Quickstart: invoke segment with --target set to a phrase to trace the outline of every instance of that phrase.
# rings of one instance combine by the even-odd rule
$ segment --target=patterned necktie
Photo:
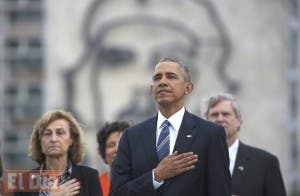
[[[162,128],[157,144],[157,153],[159,160],[162,160],[164,157],[169,155],[170,149],[170,133],[169,128],[170,124],[168,120],[165,120],[162,124],[161,126]]]

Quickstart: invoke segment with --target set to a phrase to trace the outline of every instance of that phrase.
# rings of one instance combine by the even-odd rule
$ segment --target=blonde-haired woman
[[[49,190],[41,190],[38,192],[31,192],[15,193],[15,195],[36,195],[40,196],[47,195],[55,196],[90,195],[97,196],[101,195],[101,188],[99,188],[98,174],[97,170],[84,166],[76,165],[83,159],[84,149],[82,142],[82,130],[79,124],[72,114],[63,110],[53,110],[43,114],[41,118],[35,123],[31,137],[29,149],[29,156],[35,161],[40,164],[39,171],[48,170],[55,170],[59,171],[59,182],[58,189],[52,192]]]

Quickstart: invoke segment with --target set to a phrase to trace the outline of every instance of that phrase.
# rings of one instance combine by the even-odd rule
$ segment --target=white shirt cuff
[[[154,168],[152,171],[152,176],[153,186],[156,191],[164,182],[163,180],[160,182],[156,181],[154,177]]]

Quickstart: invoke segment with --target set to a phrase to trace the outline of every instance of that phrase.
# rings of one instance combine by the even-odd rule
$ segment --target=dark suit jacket
[[[80,191],[80,196],[102,196],[102,193],[101,188],[99,185],[98,175],[98,171],[89,167],[77,165],[72,165],[72,170],[71,179],[75,178],[79,181],[81,186]],[[37,192],[17,192],[19,193],[14,193],[14,196],[37,196],[40,194]]]
[[[256,148],[248,146],[240,142],[239,145],[236,161],[232,177],[232,194],[242,196],[286,196],[286,193],[282,177],[279,166],[279,162],[277,158],[273,155],[263,150]]]
[[[185,112],[183,119],[174,148],[181,153],[192,151],[197,154],[199,160],[196,165],[195,169],[169,179],[165,180],[163,185],[158,190],[154,190],[152,178],[152,171],[159,163],[156,151],[156,130],[157,116],[127,129],[123,134],[119,144],[118,154],[113,163],[112,168],[111,196],[229,196],[231,193],[230,173],[228,167],[229,163],[228,150],[225,140],[225,132],[223,127],[217,125],[201,119],[190,113]],[[186,137],[190,135],[193,137]]]

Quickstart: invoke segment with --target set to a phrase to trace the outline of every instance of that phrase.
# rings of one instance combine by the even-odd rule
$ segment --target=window
[[[6,102],[6,111],[10,118],[9,120],[12,122],[17,121],[24,121],[37,118],[41,113],[42,111],[42,90],[41,86],[37,85],[26,84],[22,83],[23,84],[16,84],[12,86],[6,88],[5,98]]]
[[[5,45],[6,49],[5,58],[6,65],[11,71],[13,73],[16,71],[24,70],[22,71],[26,72],[37,71],[41,71],[43,66],[43,46],[40,38],[36,37],[24,38],[18,38],[14,37],[7,40],[6,41]]]

